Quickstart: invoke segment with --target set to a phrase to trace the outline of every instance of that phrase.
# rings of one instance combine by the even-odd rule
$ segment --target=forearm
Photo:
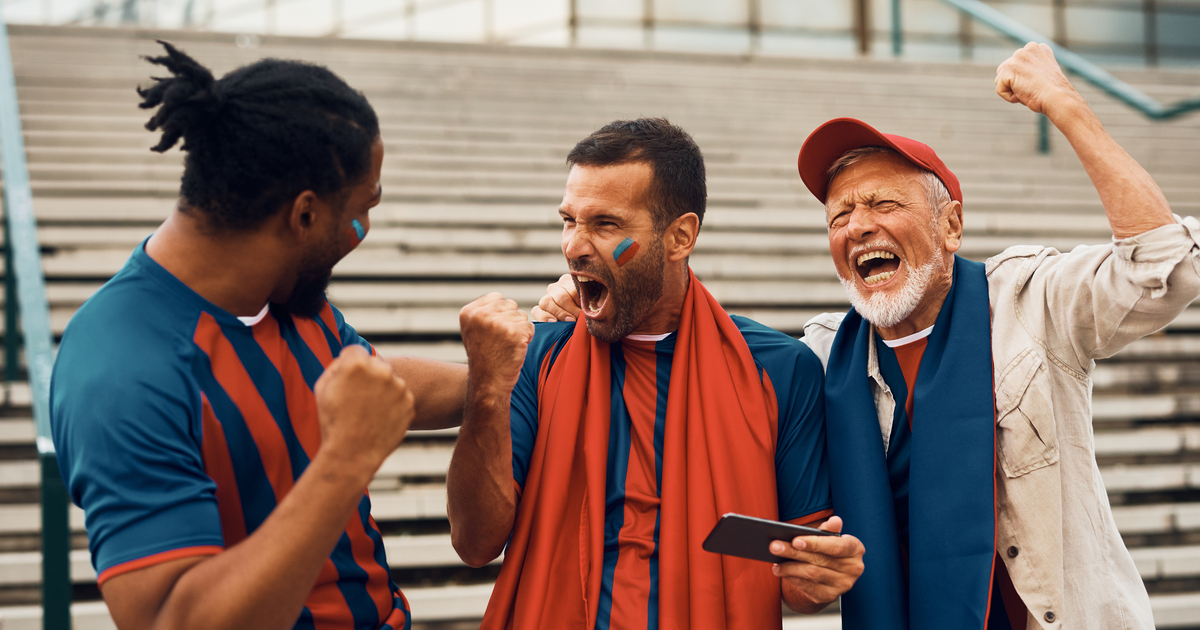
[[[462,422],[466,393],[468,369],[466,365],[416,357],[389,357],[388,361],[396,374],[405,380],[414,395],[416,406],[416,414],[410,429],[421,430],[432,430],[456,427]]]
[[[370,477],[357,466],[333,460],[319,452],[297,483],[260,527],[247,539],[222,553],[200,562],[184,572],[169,590],[151,627],[176,630],[199,628],[253,628],[286,630],[293,627],[316,580],[357,506]]]
[[[1174,216],[1161,190],[1148,173],[1114,140],[1082,98],[1076,95],[1046,108],[1047,116],[1069,141],[1098,192],[1114,235],[1118,238],[1131,237],[1163,225],[1174,223]]]
[[[448,515],[451,526],[452,543],[459,556],[470,566],[483,566],[499,555],[510,535],[515,517],[517,497],[513,479],[511,435],[509,425],[509,404],[507,396],[497,393],[473,393],[469,394],[466,411],[447,475]]]

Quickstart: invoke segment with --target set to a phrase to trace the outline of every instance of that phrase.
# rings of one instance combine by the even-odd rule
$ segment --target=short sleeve
[[[175,557],[219,552],[224,543],[213,480],[206,474],[203,459],[199,391],[184,357],[188,351],[180,341],[156,339],[142,326],[135,337],[128,323],[125,331],[104,327],[105,335],[87,322],[74,322],[61,344],[53,372],[51,387],[51,421],[61,474],[73,501],[84,509],[93,564],[103,580],[134,562],[137,568]]]
[[[524,487],[536,439],[538,426],[538,391],[541,368],[544,361],[553,361],[571,334],[575,324],[568,322],[541,323],[534,322],[534,335],[528,347],[520,375],[512,393],[510,404],[510,425],[512,448],[512,463],[514,480],[520,489]]]
[[[330,303],[330,308],[333,314],[336,325],[337,334],[343,348],[352,345],[359,345],[366,349],[373,356],[378,356],[377,352],[371,344],[361,337],[353,327],[345,321],[343,314],[335,307]]]
[[[791,521],[812,516],[832,508],[826,453],[823,385],[824,373],[821,362],[813,351],[804,343],[745,318],[734,317],[745,338],[757,363],[770,379],[778,404],[778,439],[775,454],[779,517],[783,521]]]

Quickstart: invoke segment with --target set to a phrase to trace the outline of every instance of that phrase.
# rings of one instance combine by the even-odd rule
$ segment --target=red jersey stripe
[[[115,565],[100,573],[97,578],[97,585],[101,587],[107,580],[120,575],[166,562],[188,557],[217,555],[225,550],[221,546],[195,546],[170,550]]]
[[[368,574],[367,592],[375,603],[380,619],[386,618],[392,606],[392,595],[390,591],[390,577],[388,571],[375,560],[375,542],[369,536],[357,510],[349,521],[345,531],[349,538],[355,563]],[[370,525],[375,531],[379,531],[372,517],[368,517]]]
[[[262,463],[278,504],[291,489],[294,481],[292,466],[287,454],[288,450],[283,434],[231,344],[213,317],[205,311],[200,316],[194,339],[195,343],[208,354],[213,370],[213,376],[239,410],[262,458]]]
[[[297,318],[292,319],[301,337],[322,365],[327,368],[333,359],[330,348],[321,325],[314,320],[306,318]]]
[[[325,562],[314,586],[305,602],[305,606],[311,613],[315,630],[336,630],[354,627],[355,622],[353,612],[347,603],[338,585],[339,573],[332,559],[326,558]]]
[[[298,363],[280,332],[278,322],[272,317],[268,317],[253,328],[253,333],[256,341],[281,375],[285,385],[287,410],[295,434],[305,452],[310,460],[315,457],[321,442],[320,428],[315,400],[302,373]]]
[[[609,628],[644,628],[648,627],[649,599],[651,588],[651,558],[655,551],[654,531],[661,502],[657,488],[654,434],[657,412],[657,356],[654,343],[623,341],[626,364],[623,397],[630,419],[630,445],[624,491],[624,517],[618,537],[620,549],[613,577]]]
[[[330,302],[326,302],[319,315],[320,318],[330,332],[336,336],[339,330]]]
[[[804,525],[808,526],[812,523],[824,520],[834,515],[833,509],[828,509],[787,521],[787,522],[798,525]]]
[[[247,537],[245,520],[233,465],[222,425],[216,418],[207,396],[202,393],[202,455],[206,472],[216,484],[216,495],[225,546],[231,547]]]

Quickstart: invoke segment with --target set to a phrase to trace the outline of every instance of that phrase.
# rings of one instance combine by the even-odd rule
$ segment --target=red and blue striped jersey
[[[65,331],[54,368],[51,387],[51,422],[61,472],[74,502],[84,508],[92,561],[101,583],[116,575],[176,558],[220,553],[253,533],[288,493],[316,453],[321,441],[313,385],[344,346],[358,343],[370,348],[328,302],[317,318],[298,318],[274,309],[251,326],[196,294],[147,255],[142,243],[121,270],[78,310]],[[390,577],[381,534],[370,514],[370,499],[365,492],[308,598],[295,629],[340,628],[401,630],[410,626],[407,603]]]
[[[602,584],[595,628],[658,628],[658,552],[665,420],[676,333],[659,340],[625,339],[609,346],[611,361],[611,417],[609,433]],[[802,523],[830,515],[832,506],[825,458],[823,368],[814,354],[801,342],[743,317],[731,316],[747,343],[761,375],[766,374],[775,389],[779,428],[775,457],[779,519]],[[545,362],[553,363],[574,330],[574,323],[537,324],[517,386],[513,391],[510,416],[514,478],[519,488],[524,485],[538,430],[538,378]]]

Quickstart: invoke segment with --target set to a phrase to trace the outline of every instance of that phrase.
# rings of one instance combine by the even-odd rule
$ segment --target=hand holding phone
[[[757,518],[733,513],[723,515],[704,542],[702,548],[706,551],[773,563],[786,562],[792,559],[773,555],[769,550],[771,542],[777,540],[786,541],[789,545],[796,536],[841,536],[837,533],[783,522]]]

